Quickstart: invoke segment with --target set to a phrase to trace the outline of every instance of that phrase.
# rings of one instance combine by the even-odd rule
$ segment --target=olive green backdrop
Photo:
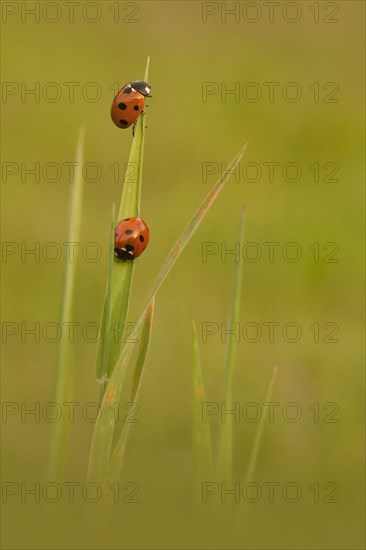
[[[3,482],[12,482],[15,495],[4,494],[4,548],[363,548],[363,290],[362,281],[364,70],[364,4],[358,1],[302,2],[122,2],[76,2],[72,9],[66,2],[3,2],[2,64],[3,84],[2,122],[3,271],[3,378],[5,409],[3,420]],[[109,506],[110,524],[82,497],[93,425],[94,409],[80,410],[96,399],[94,330],[88,323],[99,323],[106,279],[108,230],[112,202],[119,202],[132,137],[131,130],[119,130],[110,122],[110,104],[120,84],[143,77],[147,55],[151,55],[150,76],[153,97],[148,101],[141,214],[150,227],[150,245],[136,264],[130,320],[137,319],[155,276],[177,236],[220,173],[246,141],[250,142],[245,158],[179,260],[157,298],[153,335],[136,423],[131,433],[120,489],[120,502]],[[272,366],[280,367],[271,401],[275,402],[273,422],[265,421],[262,444],[251,491],[237,503],[218,484],[205,505],[195,480],[191,428],[191,317],[197,321],[208,402],[220,403],[228,312],[236,257],[224,251],[235,249],[241,206],[246,206],[246,241],[253,244],[240,251],[240,261],[245,261],[233,399],[241,411],[234,428],[234,480],[242,484],[258,423],[251,421],[263,403]],[[52,426],[46,405],[53,400],[57,346],[51,324],[59,321],[63,271],[67,256],[67,213],[71,187],[68,169],[74,159],[78,130],[84,125],[86,171],[81,242],[75,254],[78,262],[75,303],[75,402],[81,403],[76,410],[68,461],[59,502],[50,503],[54,493],[43,494],[48,442]],[[71,503],[64,482],[78,482],[75,503]],[[130,481],[138,485],[137,503],[122,502],[131,491]],[[210,415],[215,445],[220,424],[220,414]],[[96,243],[103,255],[92,262],[95,249],[86,243]],[[39,322],[40,338],[26,332]],[[34,486],[41,502],[24,490]],[[39,418],[24,411],[39,406]],[[207,322],[214,334],[203,338]],[[202,256],[208,242],[214,254]],[[56,250],[62,253],[58,261],[51,261]],[[275,323],[273,337],[269,336],[269,323]],[[38,246],[39,255],[24,254]],[[268,482],[276,489],[270,500]]]

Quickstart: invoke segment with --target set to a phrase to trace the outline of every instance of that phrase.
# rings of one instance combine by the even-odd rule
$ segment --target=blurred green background
[[[85,125],[85,162],[97,163],[102,173],[97,182],[85,181],[81,247],[92,241],[103,249],[102,259],[93,263],[79,255],[74,319],[81,325],[99,322],[106,280],[108,230],[112,201],[118,204],[132,135],[113,126],[108,113],[117,85],[143,76],[147,55],[151,55],[150,76],[153,98],[148,100],[142,203],[142,216],[150,226],[150,245],[136,265],[130,321],[138,317],[151,285],[173,242],[218,176],[202,177],[203,163],[228,164],[245,141],[250,141],[238,181],[232,178],[195,235],[158,295],[153,335],[138,417],[129,441],[122,484],[132,481],[139,485],[139,504],[120,503],[111,506],[112,525],[104,524],[98,512],[92,519],[78,497],[77,503],[34,504],[31,496],[23,504],[18,493],[3,504],[3,548],[363,548],[363,339],[363,241],[364,3],[348,1],[279,3],[271,23],[266,2],[77,2],[72,23],[65,2],[41,2],[39,21],[26,11],[38,3],[3,2],[2,205],[3,241],[31,248],[67,240],[67,213],[71,187],[65,163],[73,162],[79,127]],[[247,207],[246,240],[257,243],[264,256],[256,262],[245,261],[240,327],[256,322],[264,331],[256,344],[239,338],[233,399],[242,406],[249,402],[263,403],[272,366],[280,366],[272,400],[280,403],[278,411],[292,401],[299,405],[303,415],[297,423],[286,422],[279,411],[273,423],[267,423],[255,476],[256,482],[299,483],[303,494],[297,503],[288,503],[279,493],[271,504],[264,495],[256,504],[219,504],[213,509],[202,503],[195,481],[191,432],[191,317],[195,318],[202,339],[203,323],[226,323],[235,261],[232,255],[222,258],[219,253],[202,262],[202,248],[207,241],[234,248],[242,205]],[[3,257],[3,321],[17,323],[20,333],[3,338],[3,400],[30,407],[52,401],[58,345],[22,334],[21,323],[27,328],[59,321],[65,255],[55,263],[17,253]],[[3,481],[43,483],[51,423],[16,414],[3,418]],[[83,405],[98,399],[94,362],[97,344],[85,341],[79,328],[75,331],[75,400]],[[220,402],[225,351],[220,332],[200,344],[208,401]],[[93,425],[76,414],[65,480],[84,484]],[[235,424],[234,481],[242,481],[258,424],[242,420]],[[280,334],[284,323],[298,322],[303,334],[298,342],[290,343]],[[303,255],[298,262],[285,262],[280,251],[290,242],[297,242]],[[297,103],[282,98],[283,86],[294,81],[303,94]],[[292,183],[282,176],[283,166],[290,162],[301,166],[300,180]],[[339,485],[338,503],[323,503],[328,481]],[[246,181],[245,163],[262,167],[259,181]],[[251,81],[263,94],[256,102],[246,100],[245,86]],[[339,327],[336,344],[325,341],[330,329],[321,328],[330,321]],[[264,322],[281,323],[270,344]],[[206,82],[215,83],[219,91],[205,98],[201,94]],[[335,423],[326,422],[328,402],[336,403]],[[324,261],[332,249],[322,249],[329,242],[336,243],[335,263]],[[264,242],[280,242],[271,263]],[[268,181],[268,162],[280,163],[273,182]],[[40,178],[21,172],[40,162]],[[220,423],[219,414],[211,418],[215,443]],[[320,502],[315,504],[310,485],[320,485]],[[319,402],[321,420],[316,423],[310,406]],[[269,101],[267,82],[276,82],[274,101]],[[316,343],[310,325],[320,323],[320,341]],[[220,95],[237,85],[244,96]],[[320,261],[314,261],[313,243],[320,243]],[[60,175],[47,168],[47,162],[62,167]],[[69,82],[77,83],[73,102],[69,94]],[[235,515],[234,525],[227,527],[222,518]],[[313,163],[320,163],[319,182],[314,177]],[[24,95],[24,89],[38,88],[37,95]],[[50,101],[55,90],[62,91],[57,101]],[[119,163],[118,178],[112,167]],[[236,8],[236,16],[224,12]]]

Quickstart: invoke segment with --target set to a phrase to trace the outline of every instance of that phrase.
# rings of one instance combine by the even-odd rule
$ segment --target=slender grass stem
[[[200,479],[211,479],[213,471],[213,463],[210,424],[203,421],[203,407],[206,400],[205,391],[201,363],[196,324],[192,318],[192,332],[193,356],[192,383],[193,433],[193,444],[196,456],[197,467]]]
[[[81,128],[79,134],[76,155],[76,162],[75,179],[71,192],[69,212],[68,235],[68,242],[79,242],[82,213],[83,180],[82,173],[84,158],[83,150],[85,129]],[[74,381],[74,367],[72,343],[68,339],[66,331],[64,331],[61,338],[58,354],[56,381],[54,399],[57,404],[72,401]],[[52,425],[52,432],[50,440],[49,457],[47,472],[50,479],[54,479],[61,475],[65,461],[68,444],[70,423],[64,414],[60,420]],[[76,268],[77,263],[68,261],[65,266],[62,297],[62,304],[60,316],[60,323],[63,327],[72,320]]]
[[[259,450],[263,434],[264,426],[265,421],[267,417],[268,411],[261,416],[259,421],[252,450],[247,471],[245,478],[245,483],[250,482],[253,478],[254,473],[258,457]],[[266,395],[265,401],[267,404],[270,400],[274,385],[278,370],[277,366],[273,367]]]
[[[232,398],[233,376],[236,348],[236,344],[234,340],[235,328],[239,320],[242,284],[243,266],[243,262],[239,261],[236,266],[231,305],[231,309],[228,322],[229,330],[233,331],[228,340],[226,351],[226,355],[224,377],[224,384],[223,399],[227,410],[232,410]],[[233,435],[233,421],[231,415],[221,426],[218,451],[217,468],[217,474],[220,479],[224,479],[230,481],[232,473]],[[238,240],[241,250],[244,244],[245,209],[243,209],[241,214]]]

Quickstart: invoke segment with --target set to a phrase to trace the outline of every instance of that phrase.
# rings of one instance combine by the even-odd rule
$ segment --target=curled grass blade
[[[197,466],[200,478],[205,479],[212,479],[213,464],[211,440],[210,425],[206,417],[206,422],[203,422],[203,409],[206,398],[202,372],[197,330],[195,321],[192,318],[192,332],[193,354],[193,397],[192,401],[193,415],[193,441],[196,457]]]
[[[230,480],[232,468],[233,436],[233,420],[231,414],[228,419],[221,426],[218,453],[217,474],[220,479]],[[227,342],[224,378],[224,400],[227,411],[232,409],[232,398],[233,374],[235,358],[236,344],[234,340],[234,334],[230,334]],[[235,325],[239,322],[243,268],[243,262],[239,261],[236,266],[232,297],[231,308],[228,325],[230,330],[235,331]],[[244,245],[244,235],[245,209],[243,209],[241,215],[238,241],[240,244],[240,250],[242,250]]]
[[[110,280],[110,324],[104,322],[104,330],[101,335],[98,345],[97,358],[97,378],[102,384],[101,395],[103,395],[107,382],[122,348],[124,330],[128,313],[134,265],[132,261],[121,262],[114,258]],[[137,120],[126,172],[117,221],[129,217],[140,215],[141,192],[145,126],[145,114],[143,113]],[[149,57],[148,57],[144,79],[148,80]],[[102,315],[102,326],[106,308]]]
[[[82,213],[83,183],[82,173],[84,160],[84,128],[80,128],[76,153],[76,162],[75,179],[71,191],[68,227],[68,242],[79,242]],[[58,352],[55,394],[55,402],[59,404],[72,401],[74,381],[74,363],[72,355],[72,344],[68,339],[66,331],[63,331]],[[59,422],[53,423],[50,443],[48,469],[49,479],[55,479],[62,473],[63,465],[66,457],[69,435],[70,424],[67,420],[66,415],[63,415]],[[62,307],[60,317],[60,326],[64,326],[72,321],[75,279],[77,262],[67,262],[65,266],[62,297]]]

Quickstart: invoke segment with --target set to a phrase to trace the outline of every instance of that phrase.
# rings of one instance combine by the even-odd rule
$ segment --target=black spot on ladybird
[[[129,94],[130,92],[131,94],[132,88],[128,86],[129,87],[126,87],[123,91],[123,93]]]
[[[128,106],[124,103],[122,102],[118,104],[118,108],[122,110],[125,110],[127,107]]]
[[[142,243],[144,241],[144,237],[141,235],[140,234],[139,239]]]
[[[128,126],[128,122],[126,120],[122,119],[119,121],[122,126]]]
[[[133,233],[134,232],[130,229],[127,229],[125,232],[125,234],[129,235]]]
[[[139,109],[138,105],[136,105],[132,108],[136,111],[140,110]]]

